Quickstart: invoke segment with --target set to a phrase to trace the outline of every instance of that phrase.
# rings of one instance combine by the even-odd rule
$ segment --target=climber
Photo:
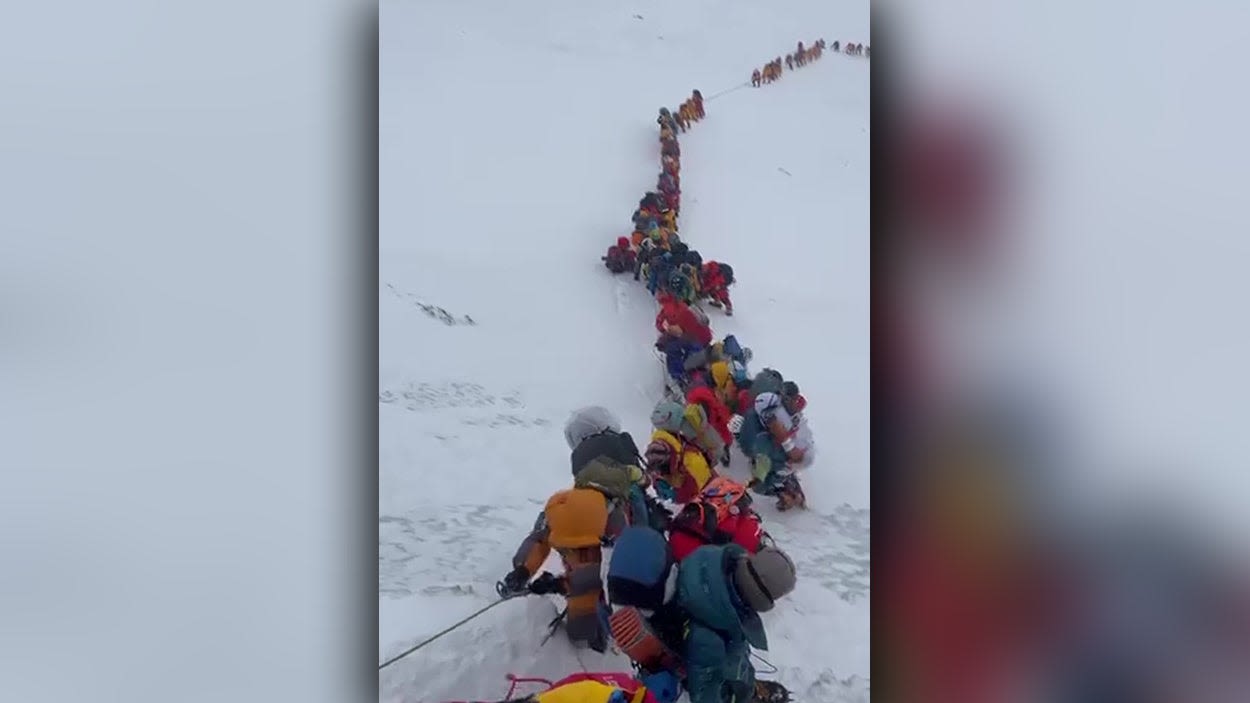
[[[709,346],[713,340],[712,330],[708,326],[706,317],[671,295],[661,295],[656,297],[661,307],[656,317],[655,326],[659,333],[683,337],[701,346]]]
[[[727,316],[733,316],[733,306],[727,289],[735,282],[733,268],[727,264],[720,262],[710,261],[703,264],[700,274],[700,291],[709,298],[709,304],[715,307],[723,307]]]
[[[662,335],[656,343],[655,348],[663,354],[664,358],[667,377],[665,389],[674,393],[683,393],[689,382],[687,369],[690,357],[698,353],[703,347],[682,337],[670,335]]]
[[[661,251],[665,245],[661,242],[657,244],[656,250],[652,252],[647,264],[647,289],[653,295],[660,295],[665,292],[670,276],[673,271],[672,256],[671,252]],[[661,236],[657,229],[655,234],[652,238],[652,242],[660,242]],[[660,252],[657,257],[656,252]]]
[[[688,100],[680,105],[679,112],[688,125],[692,125],[698,119],[692,102]]]
[[[644,461],[653,487],[661,497],[682,505],[695,499],[715,474],[707,458],[712,447],[701,446],[699,441],[714,442],[720,439],[709,428],[695,426],[704,420],[699,410],[679,401],[664,400],[657,405],[652,414],[653,433],[644,453]]]
[[[698,89],[693,90],[691,99],[695,121],[701,121],[705,116],[703,101],[703,96]]]
[[[752,349],[740,347],[734,335],[728,335],[724,340],[712,346],[712,358],[709,364],[709,373],[716,396],[731,412],[740,415],[745,415],[750,406],[749,400],[746,406],[742,406],[740,390],[745,389],[750,383],[747,366],[752,358]]]
[[[513,559],[513,568],[496,587],[503,597],[526,593],[564,595],[567,600],[565,627],[569,639],[576,644],[584,643],[599,652],[607,651],[606,621],[608,612],[600,578],[601,546],[608,544],[636,519],[643,525],[649,525],[647,515],[637,515],[632,499],[634,485],[644,479],[641,470],[597,457],[578,473],[573,488],[560,491],[551,496],[532,530],[519,547]],[[565,571],[561,577],[545,572],[532,580],[553,549],[559,554]]]
[[[753,72],[751,78],[751,85],[754,87],[760,87],[762,80],[761,72],[757,67]]]
[[[715,389],[705,384],[694,383],[690,386],[685,399],[688,404],[694,404],[700,406],[705,412],[709,426],[713,429],[722,441],[722,448],[720,454],[716,457],[723,466],[730,466],[730,454],[729,449],[733,442],[733,438],[728,425],[732,415],[728,407],[718,397]]]
[[[631,271],[635,268],[636,260],[636,255],[631,245],[630,239],[626,237],[619,237],[616,244],[608,249],[607,254],[601,258],[608,270],[615,274]]]
[[[760,517],[752,510],[750,495],[744,486],[725,477],[711,479],[696,499],[685,505],[673,519],[670,526],[669,543],[675,560],[679,562],[703,545],[736,543],[751,553],[756,553],[769,541],[762,529]]]
[[[778,600],[793,591],[797,578],[794,562],[784,552],[770,545],[753,554],[737,544],[700,546],[676,564],[669,546],[649,531],[627,530],[613,553],[608,567],[608,592],[614,611],[609,619],[614,641],[644,675],[668,670],[681,679],[692,703],[780,703],[790,700],[790,694],[781,683],[757,680],[750,659],[750,647],[767,650],[767,639],[759,613],[771,611]]]
[[[594,459],[605,458],[621,464],[638,466],[640,461],[639,451],[631,435],[621,429],[621,423],[611,411],[601,406],[590,406],[580,408],[571,413],[564,427],[564,435],[571,452],[571,467],[574,477]]]
[[[672,138],[679,128],[677,122],[667,108],[661,107],[659,111],[657,122],[660,126],[662,134],[666,130],[670,133],[668,138]]]
[[[791,466],[801,464],[805,456],[805,450],[796,444],[795,436],[799,423],[797,416],[807,404],[792,381],[785,381],[780,373],[766,368],[755,377],[750,388],[751,407],[745,415],[738,436],[740,449],[752,460],[752,481],[748,486],[761,495],[778,496],[777,508],[781,510],[805,506],[805,497]]]
[[[680,300],[688,305],[693,304],[696,299],[696,288],[687,264],[681,264],[669,273],[666,290]]]

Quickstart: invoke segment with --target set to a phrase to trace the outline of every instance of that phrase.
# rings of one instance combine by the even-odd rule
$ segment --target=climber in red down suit
[[[695,311],[683,302],[667,293],[661,293],[657,298],[661,306],[655,322],[656,329],[663,334],[675,336],[705,347],[711,344],[713,337],[712,332],[705,319],[701,319]]]
[[[723,307],[727,316],[733,316],[733,306],[728,293],[728,288],[734,281],[732,268],[725,264],[714,261],[709,261],[704,264],[700,273],[700,292],[710,297],[710,303],[716,307]]]

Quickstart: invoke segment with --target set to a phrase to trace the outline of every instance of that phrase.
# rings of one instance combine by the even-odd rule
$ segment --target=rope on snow
[[[472,620],[511,598],[502,598],[491,603],[445,629],[382,663],[378,667],[379,671],[404,658],[436,640],[457,629]]]

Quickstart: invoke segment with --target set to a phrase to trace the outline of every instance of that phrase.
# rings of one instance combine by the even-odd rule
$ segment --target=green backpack
[[[591,488],[599,491],[609,497],[625,501],[630,497],[630,489],[634,482],[633,472],[641,472],[635,467],[629,467],[601,457],[593,460],[577,473],[574,480],[574,487],[579,488]]]

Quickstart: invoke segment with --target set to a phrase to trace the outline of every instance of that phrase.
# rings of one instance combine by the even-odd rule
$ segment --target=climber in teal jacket
[[[767,650],[767,641],[759,613],[771,610],[776,600],[791,592],[797,579],[794,564],[783,551],[768,546],[752,556],[736,543],[722,546],[702,546],[679,563],[676,599],[688,617],[688,628],[683,641],[683,656],[687,671],[686,686],[692,703],[745,703],[754,699],[756,684],[753,668],[749,659],[750,647]]]

